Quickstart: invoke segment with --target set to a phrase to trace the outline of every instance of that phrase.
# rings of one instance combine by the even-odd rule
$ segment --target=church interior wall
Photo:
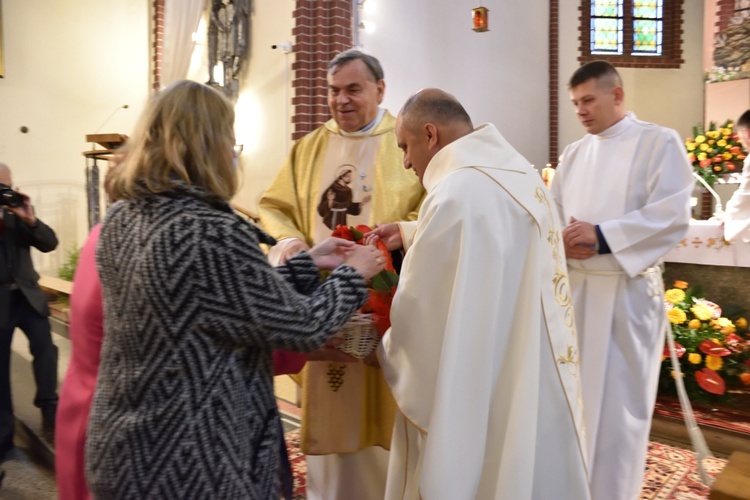
[[[284,53],[283,42],[294,42],[292,32],[294,24],[292,13],[295,2],[290,0],[254,0],[250,32],[250,51],[247,68],[236,107],[236,142],[243,145],[241,186],[234,200],[238,204],[257,214],[257,204],[264,189],[269,185],[284,161],[291,146],[291,115],[293,111],[291,100],[294,95],[292,88],[294,53]],[[206,81],[206,76],[200,76],[197,81]]]
[[[41,263],[41,270],[57,269],[68,247],[82,243],[87,232],[83,150],[90,149],[83,136],[96,132],[130,133],[149,95],[150,49],[149,1],[113,0],[106,3],[87,0],[29,2],[6,0],[2,3],[5,78],[0,79],[0,104],[4,114],[0,126],[0,159],[14,167],[14,180],[34,198],[41,216],[58,230],[62,249]],[[371,0],[374,7],[363,14],[363,19],[375,25],[373,33],[358,30],[363,49],[376,55],[384,65],[387,85],[384,104],[394,115],[409,95],[420,88],[433,86],[445,89],[462,101],[476,123],[494,122],[510,142],[537,167],[545,165],[548,155],[548,23],[548,0],[488,4],[490,30],[481,34],[471,30],[471,5],[447,0],[404,2],[396,0]],[[294,1],[254,0],[253,4],[249,61],[237,106],[237,142],[243,145],[243,182],[235,201],[254,212],[261,193],[279,169],[291,145],[292,54],[270,47],[292,41]],[[673,127],[684,136],[702,119],[703,97],[702,71],[704,13],[695,0],[685,0],[683,52],[685,63],[679,70],[623,70],[629,106],[640,118]],[[559,145],[579,139],[584,133],[571,108],[564,83],[578,65],[578,0],[560,0]],[[191,71],[193,80],[206,81],[205,61],[199,60]],[[21,125],[30,128],[25,135],[19,131]]]
[[[105,2],[93,0],[38,1],[4,0],[2,4],[4,76],[0,81],[0,160],[12,167],[14,183],[31,196],[40,218],[56,230],[61,245],[51,254],[35,254],[38,271],[53,273],[64,262],[65,252],[76,244],[80,245],[88,232],[85,191],[85,160],[81,152],[92,148],[85,141],[85,135],[97,132],[129,133],[142,108],[149,92],[149,24],[148,1],[112,0]],[[22,126],[29,128],[27,134],[20,131]],[[115,111],[127,103],[130,107]]]
[[[683,10],[682,50],[684,62],[679,69],[644,69],[618,68],[624,82],[626,108],[635,113],[638,118],[675,129],[683,138],[691,135],[692,126],[703,122],[704,85],[703,80],[703,50],[704,2],[697,0],[685,0]],[[580,65],[577,59],[579,48],[579,27],[578,14],[579,0],[560,0],[560,23],[559,142],[563,146],[583,137],[584,131],[573,111],[566,85],[569,78]]]
[[[504,136],[535,166],[545,166],[548,154],[548,0],[529,0],[522,2],[483,2],[489,9],[489,32],[472,32],[471,8],[477,5],[449,0],[406,2],[395,0],[373,0],[373,10],[362,17],[376,26],[372,33],[360,33],[364,49],[378,57],[383,65],[387,82],[384,104],[394,115],[410,95],[423,87],[438,87],[455,95],[463,104],[475,123],[493,122]]]

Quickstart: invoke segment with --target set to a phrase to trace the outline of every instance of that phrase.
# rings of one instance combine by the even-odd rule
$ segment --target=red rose
[[[336,237],[351,241],[355,241],[353,234],[349,227],[338,224],[332,234],[333,237]]]
[[[678,358],[680,358],[685,354],[686,350],[686,348],[677,342],[674,343],[675,347],[675,351]],[[665,344],[663,351],[663,358],[669,358],[670,354],[668,345]]]

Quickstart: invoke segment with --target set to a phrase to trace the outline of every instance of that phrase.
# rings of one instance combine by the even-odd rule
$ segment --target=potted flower
[[[686,390],[692,400],[707,402],[727,402],[729,398],[728,388],[750,386],[750,337],[747,330],[747,320],[739,316],[733,321],[722,315],[722,310],[717,304],[705,299],[700,286],[690,287],[683,281],[676,281],[673,287],[665,292],[665,307],[674,338],[676,351]],[[665,344],[659,385],[662,392],[674,393],[675,389],[674,379],[676,375],[671,362],[668,348]]]
[[[689,159],[695,172],[705,180],[709,185],[713,185],[721,175],[742,170],[742,163],[746,155],[741,146],[738,135],[734,131],[734,123],[729,119],[721,127],[717,127],[715,123],[711,122],[707,130],[701,126],[693,127],[693,136],[686,139],[685,144]]]

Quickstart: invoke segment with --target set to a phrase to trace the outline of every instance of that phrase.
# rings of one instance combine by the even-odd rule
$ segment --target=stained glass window
[[[662,54],[663,31],[663,0],[649,0],[645,1],[631,0],[591,0],[590,54],[615,55],[654,55],[658,56]]]
[[[682,63],[682,41],[683,7],[686,0],[581,0],[580,5],[581,22],[580,27],[581,40],[579,61],[586,62],[601,59],[608,61],[616,66],[628,67],[679,68]],[[735,10],[737,15],[745,12],[750,16],[750,0],[735,0]]]

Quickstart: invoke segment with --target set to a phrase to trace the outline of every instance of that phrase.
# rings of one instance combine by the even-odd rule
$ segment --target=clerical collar
[[[341,135],[350,137],[354,136],[358,136],[369,135],[381,121],[385,114],[385,109],[381,108],[378,108],[378,113],[373,121],[361,129],[357,131],[353,132],[347,132],[340,128]]]
[[[633,122],[636,118],[633,112],[626,112],[625,116],[619,121],[607,129],[596,135],[597,138],[602,139],[608,139],[616,136],[624,132]]]

